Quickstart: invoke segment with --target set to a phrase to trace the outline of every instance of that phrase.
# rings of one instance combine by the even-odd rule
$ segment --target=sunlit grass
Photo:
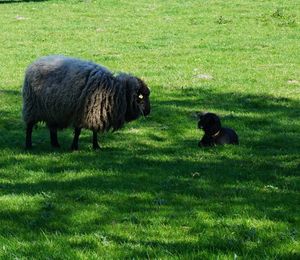
[[[300,258],[299,227],[299,171],[300,129],[299,10],[297,2],[267,1],[235,1],[231,3],[220,1],[125,1],[0,1],[0,252],[0,259],[78,259],[120,258],[231,259],[235,257],[249,259],[296,259]],[[24,151],[24,128],[21,116],[21,87],[25,69],[35,58],[50,54],[63,54],[97,62],[115,71],[129,72],[144,79],[151,88],[152,115],[129,124],[121,131],[100,136],[101,151],[95,153],[91,147],[91,131],[83,131],[77,152],[69,152],[72,137],[72,129],[59,132],[60,150],[54,150],[49,143],[49,133],[42,123],[33,131],[34,150]],[[224,125],[234,128],[240,136],[240,145],[200,149],[197,144],[203,133],[196,128],[196,111],[211,111],[220,115]]]

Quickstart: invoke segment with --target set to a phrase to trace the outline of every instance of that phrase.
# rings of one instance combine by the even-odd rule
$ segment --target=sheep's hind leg
[[[75,128],[74,131],[74,136],[73,141],[71,146],[71,150],[78,150],[78,145],[79,137],[81,132],[81,128]]]
[[[35,124],[36,123],[32,121],[28,123],[27,122],[26,129],[26,139],[25,148],[28,149],[32,148],[32,130]]]
[[[100,147],[98,143],[97,136],[97,131],[93,131],[93,149],[96,150],[100,149]]]
[[[60,146],[58,142],[57,133],[57,128],[53,127],[49,127],[50,135],[50,139],[52,147],[59,148]]]

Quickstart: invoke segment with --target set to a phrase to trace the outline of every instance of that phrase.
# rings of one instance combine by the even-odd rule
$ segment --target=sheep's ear
[[[146,84],[143,80],[137,77],[136,78],[139,84],[139,88],[138,92],[144,96],[149,96],[150,94],[150,90]]]

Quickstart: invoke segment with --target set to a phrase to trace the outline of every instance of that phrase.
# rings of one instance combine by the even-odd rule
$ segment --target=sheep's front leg
[[[28,149],[32,148],[32,130],[34,126],[35,123],[33,121],[28,123],[27,122],[26,129],[26,139],[25,148]]]
[[[93,131],[93,149],[95,150],[100,149],[100,147],[98,143],[97,136],[97,131]]]
[[[54,147],[59,148],[60,146],[58,142],[57,133],[57,128],[53,127],[49,127],[50,134],[50,138],[52,147]]]
[[[71,150],[78,150],[78,145],[79,137],[81,132],[81,128],[75,128],[74,131],[74,136],[73,141],[71,146]]]

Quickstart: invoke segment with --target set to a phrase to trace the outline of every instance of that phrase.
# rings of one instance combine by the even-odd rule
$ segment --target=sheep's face
[[[150,112],[151,109],[149,95],[150,97],[150,91],[146,84],[140,79],[135,77],[133,77],[133,78],[129,80],[128,85],[129,85],[129,89],[127,89],[127,110],[125,116],[125,120],[128,122],[137,119],[140,115],[147,116]]]
[[[142,115],[146,116],[150,114],[150,101],[149,97],[150,95],[150,91],[146,84],[140,79],[138,77],[137,79],[139,83],[139,88],[137,93],[137,97],[136,101],[139,107],[142,114]]]

